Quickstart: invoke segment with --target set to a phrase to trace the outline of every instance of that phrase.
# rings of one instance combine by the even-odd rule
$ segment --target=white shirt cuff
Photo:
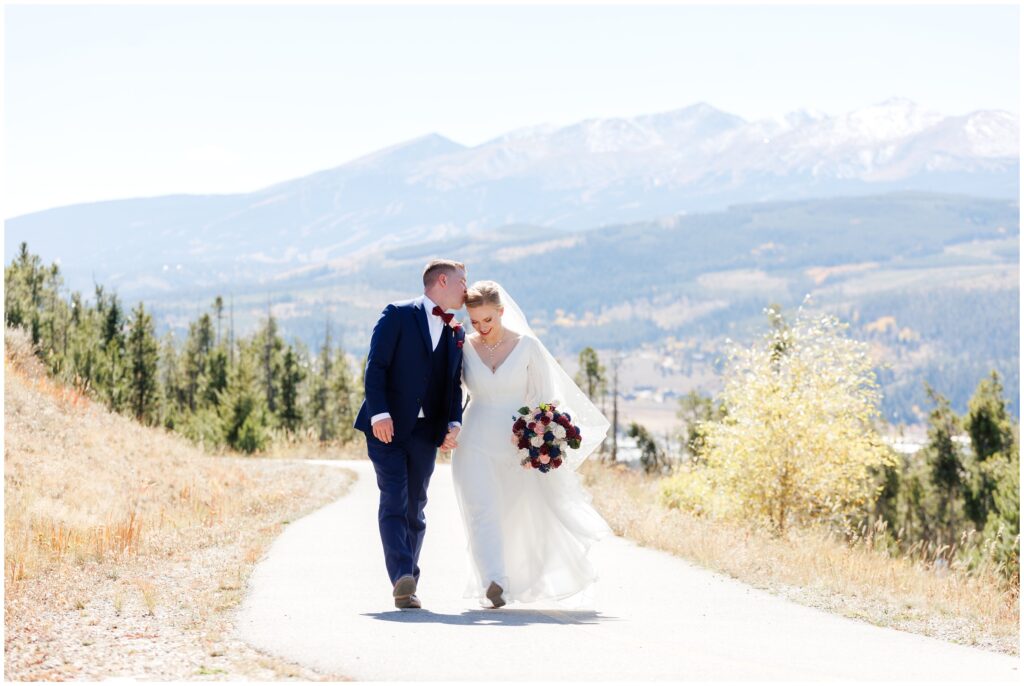
[[[372,425],[383,419],[390,419],[391,417],[390,413],[386,412],[372,416],[371,421],[371,425]]]
[[[449,422],[448,427],[450,431],[453,428],[460,428],[461,430],[461,423],[456,421],[451,421],[453,422]]]

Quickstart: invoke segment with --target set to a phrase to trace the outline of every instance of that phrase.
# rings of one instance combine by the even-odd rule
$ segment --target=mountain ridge
[[[831,196],[863,196],[895,191],[956,192],[985,197],[1016,197],[1019,184],[1018,125],[1010,114],[986,109],[951,118],[930,112],[905,99],[893,99],[837,116],[799,109],[780,118],[749,121],[702,102],[677,109],[630,117],[590,118],[564,126],[527,127],[470,147],[439,134],[426,133],[339,165],[245,193],[178,194],[70,205],[15,217],[5,222],[5,248],[10,255],[26,239],[45,260],[64,260],[71,280],[89,282],[94,271],[100,280],[150,278],[180,264],[190,282],[208,284],[263,277],[269,265],[303,268],[361,254],[376,245],[397,245],[454,236],[469,237],[510,224],[530,224],[568,232],[680,214],[714,211],[739,203]]]

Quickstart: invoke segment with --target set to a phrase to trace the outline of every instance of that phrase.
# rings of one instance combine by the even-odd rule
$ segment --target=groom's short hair
[[[423,274],[423,284],[425,288],[428,288],[436,283],[439,276],[443,274],[450,276],[455,272],[459,270],[465,270],[465,265],[460,262],[444,259],[435,259],[428,263],[425,268]]]

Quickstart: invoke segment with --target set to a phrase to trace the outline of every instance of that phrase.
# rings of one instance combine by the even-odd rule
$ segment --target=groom
[[[467,290],[465,264],[449,260],[435,260],[426,265],[423,275],[424,294],[414,299],[392,303],[384,309],[373,330],[365,372],[365,398],[353,426],[366,434],[368,455],[374,466],[380,493],[378,519],[387,570],[392,583],[395,606],[402,609],[422,607],[415,593],[420,574],[418,560],[425,532],[424,508],[427,502],[427,487],[434,468],[437,448],[454,449],[462,418],[461,368],[465,332],[445,310],[462,308]]]

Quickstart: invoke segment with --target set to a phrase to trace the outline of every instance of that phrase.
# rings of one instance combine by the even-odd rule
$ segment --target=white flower
[[[544,439],[542,435],[536,435],[530,439],[530,442],[533,447],[541,447],[544,443]]]
[[[564,427],[560,425],[553,425],[550,429],[554,435],[556,439],[564,439],[566,435],[566,432]]]
[[[529,450],[525,448],[523,448],[518,450],[518,456],[521,460],[525,459],[529,459]]]

